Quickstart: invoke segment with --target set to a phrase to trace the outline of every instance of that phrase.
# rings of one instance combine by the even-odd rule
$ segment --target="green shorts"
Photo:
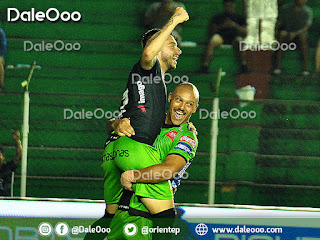
[[[162,163],[159,151],[155,148],[149,145],[135,141],[127,137],[120,137],[119,139],[110,142],[106,147],[104,153],[102,166],[104,173],[104,196],[107,204],[111,204],[118,203],[122,194],[122,187],[120,181],[121,173],[124,171],[145,168],[153,165]],[[142,197],[160,199],[173,199],[173,194],[170,181],[165,181],[157,184],[143,184],[141,183],[133,184],[133,188],[137,196]]]
[[[118,210],[115,215],[111,222],[110,227],[111,231],[108,235],[108,240],[130,239],[131,240],[151,240],[152,238],[152,234],[145,229],[153,227],[153,223],[150,219],[138,216],[133,216],[129,215],[128,211],[124,211]]]

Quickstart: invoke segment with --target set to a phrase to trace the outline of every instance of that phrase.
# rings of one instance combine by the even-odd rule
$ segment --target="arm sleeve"
[[[198,141],[195,135],[190,131],[191,132],[179,134],[175,137],[173,144],[173,146],[169,152],[168,155],[172,154],[176,154],[181,156],[185,159],[187,163],[192,159],[195,157],[196,149],[197,151]]]
[[[190,131],[181,133],[176,136],[174,140],[172,149],[169,151],[168,155],[170,154],[174,154],[182,156],[186,161],[186,165],[183,168],[171,181],[172,188],[174,193],[176,192],[179,185],[180,185],[181,179],[186,170],[190,165],[191,164],[196,152],[198,144],[198,141],[195,135]]]

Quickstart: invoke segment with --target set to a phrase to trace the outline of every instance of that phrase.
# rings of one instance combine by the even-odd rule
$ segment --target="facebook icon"
[[[65,236],[67,235],[69,231],[69,227],[66,223],[62,222],[60,222],[56,224],[55,229],[55,233],[59,236]]]

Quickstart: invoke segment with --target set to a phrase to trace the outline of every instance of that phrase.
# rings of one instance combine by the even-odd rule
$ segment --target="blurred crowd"
[[[207,45],[203,54],[202,66],[199,72],[204,73],[209,73],[214,51],[222,45],[231,45],[236,52],[240,67],[240,72],[244,73],[248,72],[246,52],[241,50],[241,42],[245,42],[248,45],[266,44],[270,46],[275,43],[280,45],[285,44],[294,43],[301,55],[302,66],[301,75],[306,76],[310,75],[309,68],[309,44],[308,33],[313,21],[313,16],[312,9],[307,4],[307,0],[292,0],[290,3],[284,4],[279,0],[242,0],[242,11],[237,11],[237,4],[235,0],[220,0],[223,7],[223,12],[216,13],[211,19],[208,34]],[[161,28],[168,20],[176,7],[184,7],[183,3],[170,0],[164,0],[161,2],[154,2],[146,11],[144,19],[144,25],[148,28]],[[281,47],[275,53],[274,59],[273,74],[277,75],[282,74],[282,62],[284,51]],[[320,68],[320,41],[319,39],[315,57],[314,75],[318,75]],[[182,36],[182,26],[179,26],[174,33],[179,44],[183,41]],[[203,21],[207,21],[204,17]]]
[[[211,20],[203,19],[203,21],[210,21],[207,42],[203,55],[200,73],[210,73],[210,67],[214,54],[214,50],[224,45],[231,45],[235,51],[240,67],[240,73],[248,73],[246,52],[241,50],[241,42],[248,45],[277,44],[280,46],[284,44],[294,43],[301,55],[301,75],[306,76],[310,76],[309,63],[309,44],[308,33],[313,21],[313,13],[311,8],[307,4],[307,0],[292,0],[288,4],[283,4],[281,0],[242,0],[242,8],[237,8],[237,0],[220,0],[224,10],[215,14]],[[144,16],[143,24],[146,29],[161,28],[170,18],[177,7],[186,7],[183,3],[172,0],[162,0],[162,2],[153,2],[147,9]],[[0,92],[4,89],[5,85],[4,79],[5,69],[5,54],[7,50],[7,42],[4,30],[0,27]],[[273,75],[279,75],[283,73],[282,60],[285,53],[281,47],[275,52],[273,68]],[[320,38],[316,48],[313,71],[313,76],[318,76],[320,69]],[[177,26],[173,32],[178,44],[183,43],[182,34],[183,24]]]

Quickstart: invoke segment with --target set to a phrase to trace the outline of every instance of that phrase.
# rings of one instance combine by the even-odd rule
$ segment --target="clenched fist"
[[[179,24],[185,22],[189,20],[189,16],[185,9],[181,7],[177,7],[175,10],[175,11],[172,17],[173,22],[178,25]]]

